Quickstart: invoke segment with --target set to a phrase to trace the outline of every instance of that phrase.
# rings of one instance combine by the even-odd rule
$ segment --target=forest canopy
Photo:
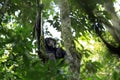
[[[120,22],[120,0],[0,0],[0,80],[120,80]],[[47,51],[45,42],[45,38],[47,38],[50,37],[56,41],[55,46],[53,49],[53,53],[59,53],[59,55],[63,54],[62,56],[58,56],[56,60],[50,60],[47,55],[49,51]],[[64,58],[62,57],[64,54]]]

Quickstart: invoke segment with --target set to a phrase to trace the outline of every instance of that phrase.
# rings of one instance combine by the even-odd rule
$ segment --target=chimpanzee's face
[[[48,45],[54,47],[55,47],[55,41],[53,40],[49,40]]]

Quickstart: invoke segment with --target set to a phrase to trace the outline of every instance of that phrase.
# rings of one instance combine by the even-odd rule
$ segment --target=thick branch
[[[78,54],[76,50],[75,45],[72,34],[71,29],[71,20],[69,16],[70,12],[70,10],[68,0],[65,0],[61,1],[59,5],[60,5],[60,12],[61,20],[62,32],[61,36],[62,34],[62,38],[64,41],[64,45],[66,49],[67,55],[67,60],[69,64],[69,68],[72,75],[72,78],[69,80],[81,80],[79,79],[80,69],[80,59],[79,59],[77,54]]]
[[[110,13],[111,16],[112,16],[111,22],[112,22],[111,27],[109,25],[108,28],[115,39],[116,39],[116,41],[120,43],[120,21],[115,11],[115,9],[114,9],[114,4],[113,3],[112,0],[109,1],[105,3],[104,3],[105,8],[108,13]],[[111,29],[112,28],[112,29]]]

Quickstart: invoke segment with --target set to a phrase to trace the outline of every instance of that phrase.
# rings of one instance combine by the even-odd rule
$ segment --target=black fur
[[[52,38],[47,38],[45,39],[45,43],[46,53],[47,53],[50,60],[63,59],[65,57],[66,53],[67,52],[60,47],[57,48],[56,45],[56,40]]]

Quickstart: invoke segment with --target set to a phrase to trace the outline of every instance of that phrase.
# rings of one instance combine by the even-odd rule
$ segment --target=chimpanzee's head
[[[52,38],[46,38],[45,40],[45,44],[47,47],[56,48],[56,40]]]

